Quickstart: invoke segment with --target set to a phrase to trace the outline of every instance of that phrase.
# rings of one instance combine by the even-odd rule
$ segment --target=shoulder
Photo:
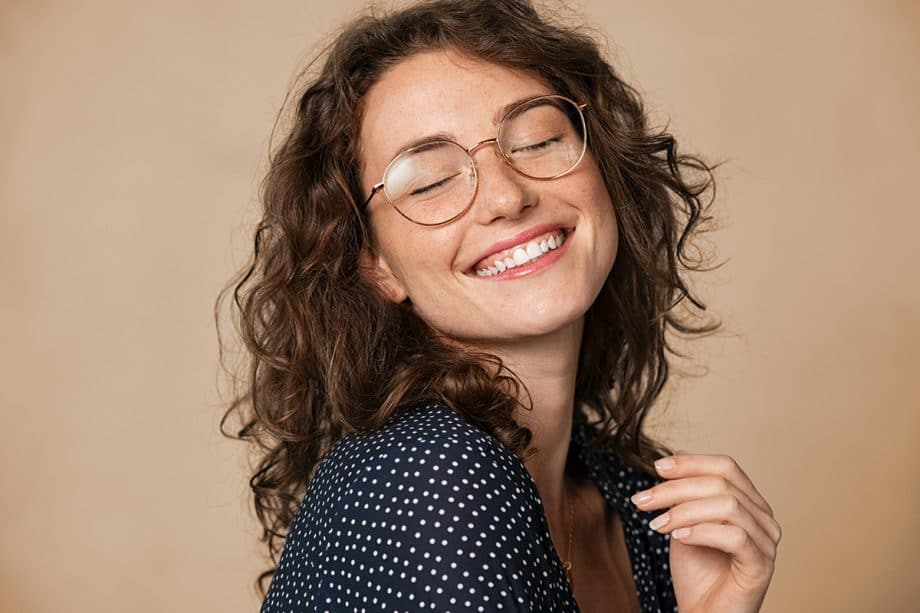
[[[518,458],[493,437],[470,424],[443,404],[421,405],[392,418],[383,428],[369,435],[348,435],[324,457],[292,528],[266,603],[286,601],[291,589],[304,592],[309,607],[325,601],[334,609],[371,605],[364,598],[371,595],[382,598],[373,605],[400,603],[400,608],[468,609],[565,610],[564,576],[549,539],[539,495],[530,476]]]
[[[423,532],[447,532],[484,529],[497,530],[497,525],[522,532],[535,529],[534,522],[540,515],[540,499],[532,479],[519,459],[496,439],[468,422],[442,403],[431,403],[411,409],[390,420],[383,428],[369,435],[347,437],[324,459],[306,504],[335,509],[338,524],[412,523]]]
[[[407,409],[391,417],[381,429],[366,435],[351,434],[338,442],[323,459],[318,467],[305,503],[352,509],[357,502],[363,510],[363,502],[381,495],[392,498],[399,492],[415,493],[410,502],[419,496],[431,497],[436,500],[443,494],[479,497],[493,490],[501,490],[504,498],[519,497],[531,503],[536,492],[532,480],[520,460],[495,438],[472,424],[443,404],[434,402]]]
[[[456,475],[456,468],[474,469],[478,473],[493,468],[493,478],[524,476],[518,474],[523,467],[514,455],[495,438],[470,423],[445,405],[433,402],[407,409],[391,417],[381,429],[368,435],[349,435],[337,444],[323,460],[317,472],[326,472],[353,482],[356,478],[374,475],[403,473],[402,477],[411,478],[417,473],[444,471],[440,475]]]

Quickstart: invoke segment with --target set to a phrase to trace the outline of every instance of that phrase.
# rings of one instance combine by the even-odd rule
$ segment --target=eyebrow
[[[404,143],[388,158],[391,160],[408,150],[422,145],[437,141],[447,140],[457,142],[456,136],[449,132],[440,132],[420,137]],[[545,95],[550,95],[550,93],[534,93],[508,103],[499,108],[494,114],[492,120],[493,126],[497,127],[503,117],[511,110],[515,107],[533,98]]]

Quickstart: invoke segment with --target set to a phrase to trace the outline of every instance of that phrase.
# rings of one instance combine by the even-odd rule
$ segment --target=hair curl
[[[390,67],[416,52],[448,48],[536,76],[561,94],[590,103],[588,141],[614,203],[621,241],[613,269],[586,317],[576,379],[574,419],[588,421],[588,409],[596,413],[597,445],[628,464],[653,473],[651,461],[672,451],[643,434],[643,422],[669,377],[667,351],[682,356],[664,337],[668,327],[681,334],[708,334],[722,325],[716,321],[695,326],[677,315],[674,308],[686,298],[699,310],[707,308],[687,288],[679,270],[708,270],[688,255],[689,239],[707,229],[708,209],[699,199],[710,187],[715,197],[714,168],[695,156],[678,153],[674,136],[650,127],[638,92],[619,78],[600,52],[602,47],[585,29],[540,15],[528,0],[437,0],[418,3],[383,16],[363,15],[345,26],[323,54],[323,66],[296,95],[289,131],[273,152],[261,189],[262,217],[255,230],[252,257],[219,293],[215,306],[222,365],[224,356],[219,317],[222,303],[232,289],[233,321],[245,347],[243,375],[219,427],[225,435],[252,443],[258,462],[249,482],[272,565],[256,582],[262,595],[275,569],[286,534],[322,456],[348,432],[371,433],[396,411],[426,400],[438,399],[495,437],[523,460],[536,451],[530,447],[531,432],[512,418],[522,384],[497,356],[458,350],[413,312],[411,304],[391,303],[360,268],[361,254],[374,250],[359,206],[364,197],[359,181],[358,132],[365,93]],[[232,416],[239,420],[235,435],[225,429]]]

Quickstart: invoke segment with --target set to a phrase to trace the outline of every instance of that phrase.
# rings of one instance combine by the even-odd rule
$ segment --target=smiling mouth
[[[566,242],[572,230],[566,229],[558,229],[544,234],[528,241],[489,256],[477,263],[469,273],[480,277],[499,276],[506,272],[535,262],[548,255],[552,254]]]

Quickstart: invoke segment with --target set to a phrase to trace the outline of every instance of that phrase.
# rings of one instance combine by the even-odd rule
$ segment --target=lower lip
[[[554,250],[549,251],[538,259],[505,271],[498,275],[486,276],[480,276],[475,273],[471,274],[478,279],[489,281],[500,281],[517,279],[531,275],[552,265],[564,255],[568,248],[574,229],[566,232],[565,238],[563,244]]]

